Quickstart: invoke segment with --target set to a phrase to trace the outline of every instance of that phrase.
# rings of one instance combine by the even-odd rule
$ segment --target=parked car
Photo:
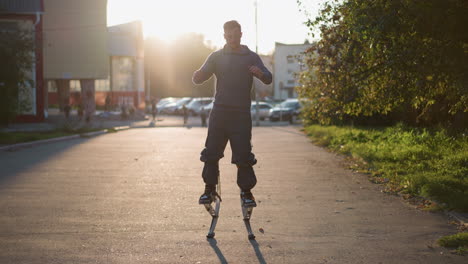
[[[175,102],[178,99],[174,97],[167,97],[165,98],[160,99],[156,105],[156,106],[158,110],[158,111],[165,105],[169,103]]]
[[[194,99],[190,97],[186,97],[176,102],[176,104],[175,109],[169,114],[175,114],[182,115],[183,113],[183,108],[184,104],[186,106]]]
[[[164,97],[166,98],[162,98],[157,102],[157,106],[161,106],[167,103],[175,101],[178,98],[172,97]]]
[[[213,101],[207,105],[203,106],[203,110],[207,112],[208,113],[210,113],[212,111],[214,103],[214,101]]]
[[[175,114],[182,114],[182,107],[192,101],[192,98],[190,97],[182,97],[184,98],[179,98],[177,101],[167,104],[163,106],[163,113],[172,115]]]
[[[272,121],[288,121],[293,124],[295,118],[299,115],[301,106],[299,100],[297,99],[287,99],[281,103],[277,106],[271,109],[269,113],[269,119]]]
[[[213,99],[214,98],[208,97],[203,97],[199,98],[195,98],[188,104],[185,106],[188,108],[189,114],[194,116],[199,115],[201,108],[201,107],[205,107],[211,103],[212,103]]]
[[[177,114],[178,108],[190,102],[193,99],[190,97],[186,97],[182,98],[178,98],[174,101],[166,104],[161,107],[160,110],[158,107],[158,111],[162,114]]]
[[[270,110],[274,107],[271,104],[264,102],[259,102],[259,119],[262,120],[269,118],[269,114]],[[254,101],[252,101],[251,106],[251,112],[252,120],[255,120],[256,116],[256,102]]]

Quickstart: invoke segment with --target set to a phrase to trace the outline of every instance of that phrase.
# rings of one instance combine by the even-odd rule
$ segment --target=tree
[[[29,31],[20,29],[17,23],[12,22],[7,24],[0,31],[0,61],[2,64],[0,67],[0,125],[7,125],[20,113],[27,110],[31,107],[29,102],[19,99],[25,97],[30,93],[30,89],[34,84],[28,75],[28,71],[31,69],[33,61],[34,43],[32,37],[33,36]]]
[[[337,1],[327,1],[317,18],[306,22],[312,31],[319,28],[322,39],[307,52],[308,71],[301,73],[301,87],[297,90],[301,97],[311,99],[311,103],[306,110],[306,115],[310,120],[324,124],[352,120],[362,120],[371,117],[384,117],[392,121],[404,121],[411,124],[433,125],[441,123],[454,123],[458,116],[466,117],[468,113],[468,33],[464,27],[467,23],[468,2],[461,0],[429,0],[425,1],[407,0],[386,0],[364,1],[355,0]]]

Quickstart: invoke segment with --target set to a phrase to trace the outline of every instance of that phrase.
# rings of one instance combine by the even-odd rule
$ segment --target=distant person
[[[201,119],[202,127],[206,127],[207,125],[206,121],[207,115],[206,111],[204,107],[202,107],[200,111],[200,115]]]
[[[78,109],[77,111],[79,120],[81,121],[83,117],[84,113],[84,108],[82,103],[80,102],[78,105]]]
[[[111,99],[109,95],[107,95],[105,99],[105,111],[110,111],[110,109]]]
[[[183,124],[186,125],[188,120],[188,110],[185,104],[184,104],[182,108],[183,114]]]
[[[136,110],[135,110],[134,106],[130,105],[132,106],[130,106],[128,112],[129,110],[129,115],[132,119],[134,117],[135,113]]]
[[[65,99],[64,108],[63,108],[65,116],[65,117],[68,121],[70,115],[71,109],[71,105],[70,107],[69,100],[67,99]]]
[[[152,117],[153,120],[154,122],[157,114],[157,111],[156,100],[154,99],[152,99],[151,103],[151,107],[152,107],[151,109]]]
[[[128,116],[126,104],[125,103],[121,105],[121,117],[123,120],[127,119]]]
[[[224,155],[225,147],[229,139],[233,153],[231,163],[237,164],[237,183],[241,190],[242,206],[251,207],[257,206],[251,190],[256,184],[257,180],[252,166],[256,164],[257,160],[252,152],[251,137],[252,123],[250,111],[251,105],[251,89],[254,76],[269,85],[272,81],[272,75],[264,65],[259,56],[244,45],[239,44],[242,36],[241,25],[235,20],[224,23],[224,37],[227,43],[223,48],[210,54],[200,69],[194,72],[192,80],[196,84],[200,84],[207,80],[214,74],[216,78],[216,90],[214,104],[209,117],[208,132],[204,148],[200,158],[204,165],[202,176],[205,183],[205,190],[199,200],[199,204],[208,204],[212,202],[216,194],[216,187],[218,183],[219,167],[218,162]]]

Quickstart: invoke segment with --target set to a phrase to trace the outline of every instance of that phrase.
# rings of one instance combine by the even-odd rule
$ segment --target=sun
[[[165,26],[161,26],[161,17],[151,17],[143,20],[143,31],[145,37],[154,37],[167,42],[171,42],[178,38],[177,37],[183,33],[180,28],[176,25],[172,24],[167,24],[171,22],[162,23]]]
[[[211,45],[218,48],[224,45],[223,31],[222,26],[224,22],[231,20],[237,20],[242,26],[243,35],[241,43],[255,50],[258,43],[259,52],[271,52],[275,42],[288,43],[302,43],[307,38],[308,30],[304,23],[305,19],[297,9],[296,0],[256,0],[258,4],[258,26],[255,22],[255,0],[131,0],[108,0],[108,26],[126,23],[137,20],[141,21],[143,26],[143,33],[145,38],[152,37],[168,42],[172,42],[185,33],[195,33],[202,34]],[[309,9],[314,10],[318,9],[318,3],[326,0],[304,0],[304,2],[311,3]]]

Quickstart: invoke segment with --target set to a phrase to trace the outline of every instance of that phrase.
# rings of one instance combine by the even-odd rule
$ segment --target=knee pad
[[[257,162],[257,160],[256,159],[252,159],[247,161],[243,161],[237,162],[235,163],[238,168],[246,167],[250,167],[254,166]]]
[[[256,176],[254,170],[252,166],[238,166],[237,177],[237,183],[241,190],[249,190],[253,188],[256,184],[257,180],[256,181]]]

